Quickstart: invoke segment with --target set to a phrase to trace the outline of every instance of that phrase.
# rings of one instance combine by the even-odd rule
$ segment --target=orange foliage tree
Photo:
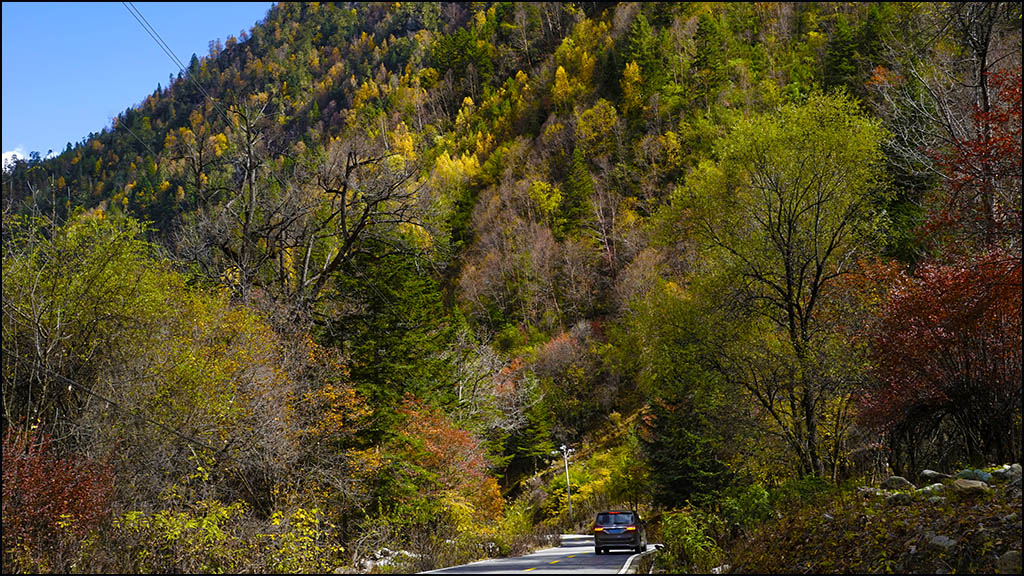
[[[416,466],[431,473],[433,477],[433,487],[426,487],[426,491],[436,496],[445,494],[448,499],[468,504],[475,520],[485,522],[499,520],[503,506],[503,502],[497,482],[489,473],[485,447],[482,441],[472,433],[461,428],[440,411],[407,398],[399,411],[406,419],[400,433],[407,443],[409,460]]]

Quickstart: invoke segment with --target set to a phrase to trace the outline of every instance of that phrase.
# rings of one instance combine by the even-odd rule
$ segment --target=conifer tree
[[[565,185],[559,214],[558,231],[562,237],[567,236],[578,229],[585,221],[589,213],[589,201],[593,195],[594,187],[593,180],[580,147],[576,147],[573,151],[572,161]]]
[[[851,86],[855,84],[857,71],[855,66],[856,42],[853,32],[844,15],[838,14],[836,21],[836,29],[828,44],[825,59],[825,69],[824,76],[825,86],[829,88],[844,86]]]
[[[697,48],[695,57],[693,61],[693,70],[703,96],[703,103],[706,110],[710,110],[712,96],[724,77],[724,66],[723,47],[724,37],[720,25],[715,16],[708,12],[704,12],[699,16],[697,31],[694,38]]]

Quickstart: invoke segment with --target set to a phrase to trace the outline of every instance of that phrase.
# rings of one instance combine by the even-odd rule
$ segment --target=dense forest
[[[3,572],[317,572],[363,570],[381,547],[406,551],[394,569],[420,570],[529,549],[547,534],[584,530],[602,506],[634,506],[657,519],[675,569],[713,567],[725,539],[774,516],[782,495],[886,474],[1021,462],[1021,7],[1015,3],[625,3],[279,3],[252,29],[219,41],[106,127],[52,157],[17,160],[3,171]],[[722,534],[682,546],[713,524]],[[575,449],[563,475],[561,445]]]

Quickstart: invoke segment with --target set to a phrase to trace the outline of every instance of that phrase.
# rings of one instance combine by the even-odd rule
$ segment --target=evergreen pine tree
[[[850,88],[855,87],[857,71],[855,63],[856,47],[856,38],[844,15],[838,14],[836,22],[836,28],[827,46],[825,60],[824,83],[827,88],[846,87]]]
[[[560,205],[559,216],[556,231],[563,238],[575,231],[585,222],[589,212],[589,201],[593,194],[594,185],[581,148],[577,147],[574,149],[569,173],[563,191],[562,201]]]
[[[694,38],[696,45],[696,52],[693,64],[693,70],[703,96],[705,110],[709,111],[712,99],[719,86],[724,80],[724,36],[717,18],[709,12],[702,12],[699,18],[697,30]]]

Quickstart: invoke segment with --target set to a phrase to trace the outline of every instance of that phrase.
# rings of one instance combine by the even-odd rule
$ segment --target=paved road
[[[527,556],[489,560],[427,572],[433,574],[614,574],[619,572],[634,552],[614,551],[599,556],[594,553],[592,536],[562,536],[562,546],[541,550]]]

